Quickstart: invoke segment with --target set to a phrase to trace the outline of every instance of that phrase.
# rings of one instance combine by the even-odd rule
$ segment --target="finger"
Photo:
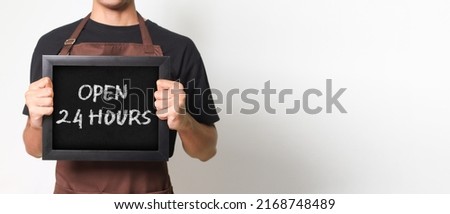
[[[157,91],[166,89],[184,89],[184,85],[177,81],[166,80],[164,79],[161,79],[157,81]]]
[[[177,106],[179,107],[173,108],[172,107],[174,114],[179,115],[185,115],[187,111],[186,112],[186,108],[182,106]]]
[[[154,103],[154,105],[157,111],[160,110],[164,110],[175,113],[180,114],[186,113],[185,112],[184,105],[179,104],[181,103],[176,102],[176,99],[169,99],[165,100],[156,100]]]
[[[170,105],[168,101],[170,100],[156,100],[154,103],[156,110],[160,110],[167,109]]]
[[[44,114],[42,115],[46,115],[48,116],[52,114],[54,109],[53,107],[39,107],[40,111],[40,113]]]
[[[53,90],[50,88],[43,88],[45,89],[28,90],[25,95],[26,100],[33,100],[37,98],[42,98],[53,97]]]
[[[45,98],[40,98],[35,100],[35,104],[40,107],[53,107],[53,98],[49,97]]]
[[[53,88],[52,80],[48,77],[44,77],[42,78],[45,84],[46,89],[48,87],[49,88]]]
[[[179,116],[180,115],[186,115],[186,111],[187,112],[185,108],[181,107],[169,107],[168,110],[169,119],[171,116],[175,118]]]
[[[30,116],[31,114],[33,118],[38,117],[42,117],[44,115],[51,115],[53,112],[53,107],[37,107],[37,106],[29,109],[30,111]]]
[[[169,90],[158,90],[160,91],[156,91],[154,94],[154,98],[158,100],[167,99],[169,98]]]
[[[172,100],[173,98],[172,104],[173,102],[172,106],[180,107],[184,107],[185,103],[185,99],[186,97],[183,91],[182,93],[178,94],[178,95],[173,97]]]
[[[43,98],[37,97],[35,93],[27,93],[25,103],[29,109],[36,107],[43,106],[48,106],[46,107],[53,106],[48,104],[52,104],[52,101],[49,102],[48,98],[51,99],[53,99],[49,97]],[[43,99],[45,100],[42,100]]]
[[[156,83],[157,87],[157,91],[171,89],[169,88],[173,88],[174,84],[174,81],[163,79],[158,79]]]
[[[179,103],[184,103],[184,102],[186,95],[183,89],[172,89],[170,90],[166,90],[158,91],[154,93],[154,98],[157,100],[176,100],[178,104]]]
[[[156,113],[156,116],[161,120],[167,120],[169,113],[168,115],[168,110],[166,109],[162,110],[158,110]]]
[[[27,107],[30,109],[38,107],[53,107],[53,99],[51,98],[43,98],[45,99],[39,98],[41,99],[28,100],[26,103]]]
[[[169,98],[174,99],[184,99],[184,97],[185,93],[183,89],[171,89],[169,93]]]
[[[37,93],[36,92],[36,97],[40,98],[53,97],[53,89],[51,88],[42,88],[44,89],[40,89],[36,91]]]
[[[36,81],[29,85],[31,86],[28,88],[34,90],[48,87],[51,88],[53,87],[51,80],[49,77],[44,77]]]

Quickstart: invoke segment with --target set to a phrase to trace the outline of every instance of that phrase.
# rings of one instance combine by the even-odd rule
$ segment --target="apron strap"
[[[138,17],[140,30],[144,48],[145,53],[152,54],[156,53],[155,52],[155,49],[150,35],[149,31],[146,26],[145,21],[142,16],[138,13],[137,12]]]
[[[91,13],[89,13],[80,23],[70,37],[64,42],[64,46],[63,47],[59,53],[59,55],[69,55],[70,51],[75,43],[81,32],[84,28],[87,22],[89,21]],[[155,49],[150,35],[145,23],[145,21],[142,16],[138,13],[137,12],[138,17],[139,25],[140,30],[144,48],[145,53],[151,54],[155,54]]]
[[[64,43],[64,45],[59,54],[60,55],[69,55],[69,53],[71,49],[72,48],[81,32],[84,28],[84,27],[90,18],[91,13],[89,13],[80,23],[70,37]]]

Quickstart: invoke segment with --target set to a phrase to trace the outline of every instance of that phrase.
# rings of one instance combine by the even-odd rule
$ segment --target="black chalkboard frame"
[[[53,114],[43,118],[43,142],[42,149],[43,153],[42,160],[61,160],[84,161],[167,161],[169,158],[169,129],[166,121],[159,120],[158,125],[158,150],[153,151],[125,150],[62,150],[54,149],[53,144]],[[71,56],[49,55],[43,55],[43,76],[53,78],[53,66],[113,66],[140,66],[159,67],[159,79],[171,79],[170,70],[170,57],[134,56]]]

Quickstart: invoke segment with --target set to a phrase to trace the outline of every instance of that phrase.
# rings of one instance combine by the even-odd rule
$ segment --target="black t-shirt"
[[[152,22],[147,19],[146,24],[155,45],[160,45],[165,57],[170,55],[171,67],[172,65],[171,74],[174,80],[178,80],[184,85],[186,94],[186,107],[188,112],[200,123],[211,125],[219,120],[211,95],[210,88],[202,59],[194,43],[188,38],[165,29]],[[140,29],[138,25],[121,27],[104,25],[89,19],[84,29],[78,38],[76,44],[87,42],[99,42],[112,43],[116,42],[127,43],[142,43]],[[57,55],[63,46],[64,42],[68,39],[81,21],[81,20],[75,22],[56,29],[48,33],[41,37],[34,51],[31,64],[30,83],[42,78],[42,55]],[[170,139],[170,156],[173,155],[176,132],[171,130]],[[28,110],[25,105],[23,114],[28,115]]]

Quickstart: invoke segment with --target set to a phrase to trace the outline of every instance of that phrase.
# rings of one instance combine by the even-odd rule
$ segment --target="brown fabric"
[[[173,193],[167,166],[167,162],[102,162],[80,161],[63,161],[61,160],[57,162],[56,171],[56,181],[54,194],[89,193],[105,193],[118,194],[135,193],[139,194],[152,193]],[[162,56],[163,52],[159,46],[153,45],[149,32],[142,17],[138,14],[141,33],[143,44],[123,43],[88,43],[74,44],[90,17],[90,13],[79,25],[60,51],[59,55],[108,55],[131,56]]]
[[[139,24],[141,35],[143,42],[142,44],[120,43],[85,43],[74,45],[78,37],[82,31],[84,27],[90,18],[90,14],[87,15],[80,23],[70,37],[66,40],[64,45],[59,54],[60,55],[112,55],[135,56],[141,56],[145,55],[152,56],[161,56],[164,54],[159,46],[153,44],[150,34],[141,15],[138,13]],[[120,52],[120,54],[116,54],[120,50],[124,50],[124,52]],[[108,50],[112,50],[114,52],[108,52]],[[113,48],[113,46],[117,46],[117,48]]]
[[[129,193],[134,194],[161,193],[173,193],[166,162],[103,162],[61,161],[57,161],[56,174],[56,183],[54,193],[59,194],[72,194],[76,193],[83,194],[98,194],[102,193],[113,194],[125,194]]]
[[[162,52],[159,46],[153,46],[153,54],[149,54],[145,52],[142,44],[124,43],[82,43],[74,46],[71,51],[71,55],[87,55],[83,53],[89,53],[89,55],[107,55],[114,56],[112,55],[131,56],[142,56],[146,55],[155,56],[162,56]]]

